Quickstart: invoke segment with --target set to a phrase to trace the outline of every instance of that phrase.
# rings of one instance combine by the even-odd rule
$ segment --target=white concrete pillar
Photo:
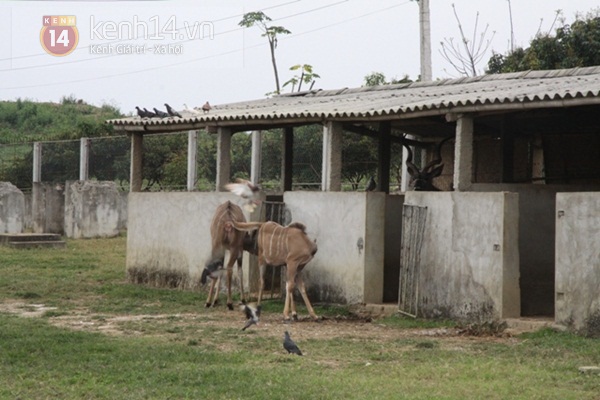
[[[42,142],[34,142],[33,147],[33,172],[32,170],[33,178],[32,176],[33,183],[40,183],[42,178]]]
[[[188,146],[187,169],[187,190],[192,192],[195,188],[195,184],[197,179],[197,145],[198,131],[194,130],[190,130],[188,133]]]
[[[231,142],[232,134],[231,129],[227,128],[219,127],[217,134],[218,135],[217,142],[217,160],[216,183],[216,191],[223,191],[225,184],[229,183],[231,170]]]
[[[88,180],[89,176],[89,158],[90,138],[80,138],[80,165],[79,180],[84,181]]]
[[[323,129],[323,150],[322,173],[322,191],[341,191],[342,147],[342,135],[343,131],[342,126],[340,123],[330,121],[326,123]]]
[[[261,148],[262,142],[262,131],[252,131],[251,138],[252,142],[251,159],[251,170],[250,179],[254,184],[258,184],[261,178],[261,168],[262,152]]]
[[[408,158],[408,151],[405,146],[402,146],[402,159],[401,182],[400,189],[402,192],[406,192],[408,190],[408,186],[410,178],[410,176],[408,173],[406,165],[406,161]],[[414,136],[410,135],[407,135],[406,139],[414,140]],[[414,148],[412,149],[413,153],[414,153]]]
[[[454,191],[467,191],[472,187],[473,165],[473,118],[469,116],[459,115],[456,122],[456,136],[455,151],[454,174]]]

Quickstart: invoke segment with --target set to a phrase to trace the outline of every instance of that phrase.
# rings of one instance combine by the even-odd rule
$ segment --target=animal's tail
[[[261,228],[264,223],[265,222],[243,222],[231,221],[232,226],[237,230],[240,231],[250,232]]]

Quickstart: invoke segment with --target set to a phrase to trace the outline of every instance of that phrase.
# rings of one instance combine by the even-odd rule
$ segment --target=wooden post
[[[472,183],[473,163],[473,118],[465,115],[459,115],[456,124],[455,162],[454,167],[454,189],[457,191],[468,191],[471,187]]]
[[[42,175],[42,142],[34,142],[33,147],[33,175],[32,179],[33,183],[41,183]]]
[[[190,130],[188,133],[188,146],[187,169],[187,191],[194,191],[197,178],[197,145],[198,131],[194,130]]]
[[[511,121],[505,116],[502,121],[501,126],[501,133],[502,141],[501,139],[502,151],[502,176],[501,183],[514,183],[514,133],[512,127]]]
[[[80,138],[80,167],[79,180],[84,181],[88,180],[89,176],[89,158],[90,138]]]
[[[293,182],[292,178],[293,168],[293,141],[294,143],[293,127],[286,127],[283,132],[282,159],[282,177],[283,191],[291,191]]]
[[[325,125],[323,129],[323,149],[322,172],[322,191],[341,191],[341,177],[342,155],[342,135],[343,131],[341,123],[329,121]]]
[[[217,150],[217,162],[216,191],[223,191],[225,184],[229,183],[231,171],[231,140],[232,134],[231,129],[228,128],[218,127]]]
[[[251,170],[250,179],[253,184],[258,184],[261,179],[262,146],[262,131],[253,131],[251,135],[252,144],[251,155]]]
[[[382,191],[389,194],[390,178],[391,148],[391,125],[390,121],[380,122],[379,129],[378,152],[378,169],[377,191]]]
[[[131,136],[131,155],[130,178],[130,192],[140,192],[142,185],[142,171],[143,163],[142,165],[143,155],[143,134],[139,133],[132,133]]]

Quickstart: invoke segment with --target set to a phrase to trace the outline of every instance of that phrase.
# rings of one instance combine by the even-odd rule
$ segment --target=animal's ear
[[[430,174],[431,178],[434,178],[440,176],[443,170],[444,164],[442,164],[432,169]]]

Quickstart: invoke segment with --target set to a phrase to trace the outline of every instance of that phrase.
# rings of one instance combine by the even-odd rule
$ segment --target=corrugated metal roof
[[[600,66],[559,70],[519,72],[425,82],[381,86],[308,91],[300,93],[286,94],[264,99],[226,104],[216,105],[207,113],[180,111],[183,117],[143,119],[137,116],[106,121],[124,130],[150,128],[154,131],[186,125],[203,126],[215,125],[224,126],[244,125],[261,122],[270,123],[315,120],[357,120],[408,118],[437,113],[509,108],[515,105],[526,105],[541,108],[558,101],[560,107],[572,104],[600,104]]]

